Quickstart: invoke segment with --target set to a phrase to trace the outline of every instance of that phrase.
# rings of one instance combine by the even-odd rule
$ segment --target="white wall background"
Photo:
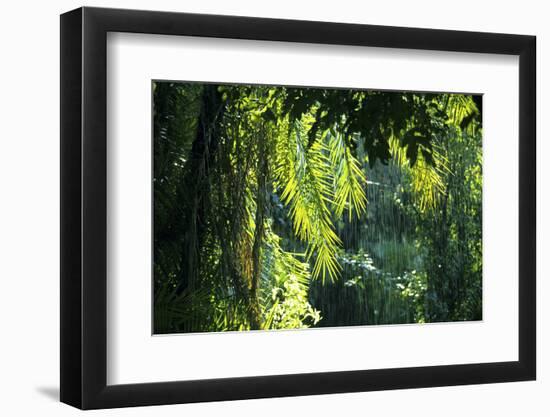
[[[82,5],[79,1],[61,0],[56,2],[22,1],[4,2],[0,16],[0,185],[2,192],[0,207],[0,414],[8,416],[29,415],[75,416],[78,411],[58,402],[59,292],[59,14]],[[550,164],[543,166],[543,155],[550,151],[550,145],[542,139],[550,133],[550,129],[543,122],[550,95],[550,86],[542,73],[548,73],[550,54],[550,34],[544,2],[535,0],[486,2],[463,0],[459,2],[390,0],[377,2],[302,0],[283,0],[264,2],[253,0],[148,1],[144,0],[102,1],[88,0],[85,5],[192,12],[243,15],[435,28],[532,34],[538,37],[538,283],[538,381],[534,382],[290,398],[98,411],[95,415],[162,416],[180,415],[207,416],[253,416],[298,415],[333,416],[343,414],[429,416],[502,415],[546,416],[550,414],[550,405],[546,399],[550,388],[550,363],[547,355],[550,343],[550,305],[545,299],[550,290],[548,279],[550,267],[545,261],[550,247],[550,219],[542,214],[550,210],[550,193],[545,185],[550,178]]]

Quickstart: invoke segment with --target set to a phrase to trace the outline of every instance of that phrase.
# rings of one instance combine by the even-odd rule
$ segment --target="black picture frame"
[[[287,20],[95,8],[84,7],[61,15],[61,370],[61,401],[82,409],[90,409],[335,393],[533,380],[536,376],[536,223],[536,38],[532,36]],[[519,361],[505,362],[265,376],[107,386],[107,322],[106,247],[107,243],[106,40],[108,32],[121,32],[312,43],[515,55],[519,56],[519,314]]]

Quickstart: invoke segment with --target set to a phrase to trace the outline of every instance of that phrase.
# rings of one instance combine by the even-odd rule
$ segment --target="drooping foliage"
[[[264,329],[283,329],[316,326],[478,319],[481,311],[481,115],[472,96],[445,94],[406,93],[236,85],[157,82],[153,83],[154,185],[154,319],[156,333]]]

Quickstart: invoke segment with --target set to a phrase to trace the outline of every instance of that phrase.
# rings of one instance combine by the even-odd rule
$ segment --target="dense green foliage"
[[[478,97],[450,94],[406,93],[260,86],[156,82],[153,86],[154,120],[154,324],[156,333],[265,329],[292,329],[305,327],[471,320],[481,319],[481,117]]]

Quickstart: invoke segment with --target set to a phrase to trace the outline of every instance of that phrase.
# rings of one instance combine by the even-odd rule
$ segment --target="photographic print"
[[[471,94],[188,82],[152,81],[153,201],[153,334],[267,330],[471,321],[482,320],[482,96]]]

